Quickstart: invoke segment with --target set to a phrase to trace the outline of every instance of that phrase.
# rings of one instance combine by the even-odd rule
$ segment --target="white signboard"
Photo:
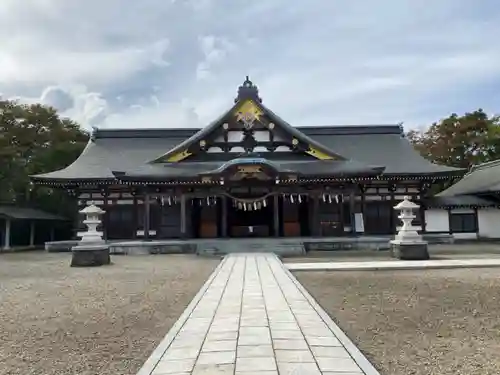
[[[356,233],[364,233],[364,222],[363,213],[355,213],[354,215],[355,223],[355,227]]]

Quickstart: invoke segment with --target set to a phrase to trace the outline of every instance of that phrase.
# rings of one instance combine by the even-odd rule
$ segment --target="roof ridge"
[[[495,160],[478,164],[473,165],[470,170],[469,173],[471,173],[480,170],[486,169],[500,165],[500,159],[496,159],[498,160]]]
[[[95,128],[92,134],[92,139],[107,138],[143,138],[173,136],[188,138],[205,128],[169,128],[165,127],[163,128]],[[396,134],[400,135],[402,132],[400,125],[312,125],[310,126],[292,126],[293,128],[302,132],[307,135],[349,135],[354,134],[358,135],[365,134]]]

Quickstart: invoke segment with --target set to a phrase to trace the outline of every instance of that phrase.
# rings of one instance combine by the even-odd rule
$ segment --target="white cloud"
[[[500,99],[497,88],[500,75],[500,50],[496,38],[500,31],[500,12],[495,1],[442,0],[438,2],[427,0],[416,2],[393,0],[343,2],[271,0],[259,3],[236,0],[203,1],[121,0],[74,2],[59,0],[3,0],[0,4],[0,32],[5,36],[0,49],[0,83],[6,96],[21,96],[49,103],[83,124],[117,127],[203,126],[232,104],[238,86],[248,73],[258,86],[265,104],[293,124],[308,125],[322,124],[397,123],[402,121],[411,126],[429,123],[452,112],[462,112],[480,107],[493,112]]]
[[[203,60],[198,63],[196,70],[196,79],[203,80],[215,77],[211,70],[219,64],[223,63],[229,53],[236,47],[226,38],[217,37],[213,35],[199,36],[200,48],[204,56]]]
[[[70,51],[53,48],[46,51],[46,46],[35,47],[26,53],[22,50],[26,47],[13,48],[9,51],[0,51],[0,82],[11,84],[21,83],[26,84],[49,84],[53,82],[68,83],[84,82],[88,84],[113,84],[117,81],[123,80],[140,70],[152,65],[168,65],[163,56],[168,47],[168,40],[162,40],[149,45],[105,50],[83,51]]]
[[[162,103],[159,106],[157,101],[152,101],[154,102],[151,106],[145,107],[136,105],[128,108],[118,113],[113,113],[106,118],[102,124],[102,127],[121,128],[156,128],[169,127],[173,128],[184,127],[199,127],[203,125],[199,120],[198,115],[193,107],[189,106],[187,102],[183,101],[171,103]]]

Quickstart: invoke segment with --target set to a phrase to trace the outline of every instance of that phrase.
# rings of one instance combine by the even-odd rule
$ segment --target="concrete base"
[[[110,264],[110,254],[108,245],[102,245],[100,246],[77,246],[72,249],[72,256],[71,267],[94,267],[99,266],[106,265]]]
[[[391,256],[398,259],[403,260],[429,260],[428,245],[426,242],[416,243],[403,243],[391,242]]]

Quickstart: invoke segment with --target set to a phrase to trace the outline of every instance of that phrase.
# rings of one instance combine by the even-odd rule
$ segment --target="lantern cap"
[[[89,201],[87,207],[86,207],[79,211],[80,213],[85,214],[102,214],[106,212],[101,209],[93,203],[95,202]]]
[[[409,196],[405,196],[403,200],[395,206],[394,205],[394,209],[398,210],[405,209],[418,209],[420,206],[417,204],[411,201]]]

